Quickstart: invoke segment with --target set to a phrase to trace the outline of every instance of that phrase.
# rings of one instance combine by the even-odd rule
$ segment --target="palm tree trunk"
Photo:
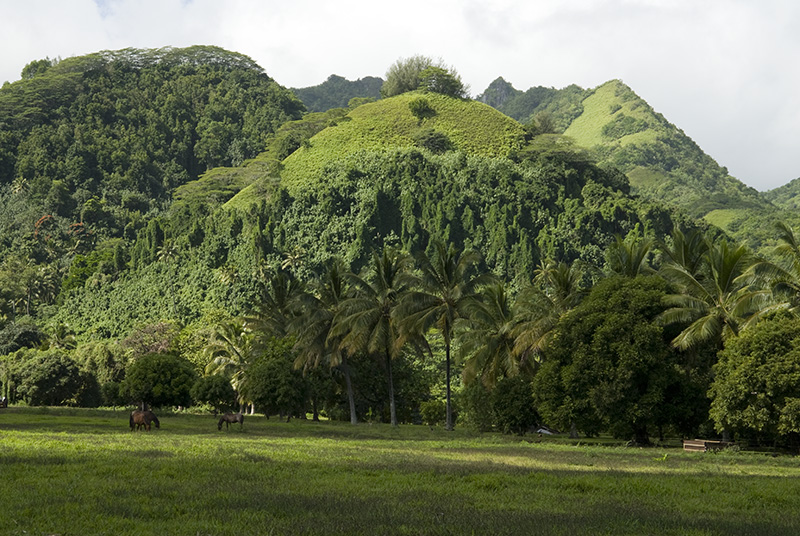
[[[386,355],[387,370],[390,404],[390,411],[391,425],[396,426],[398,425],[395,402],[392,371],[391,356],[387,350]]]
[[[350,411],[350,421],[352,425],[358,424],[354,398],[354,393],[352,385],[349,367],[346,360],[346,356],[343,355],[341,365],[345,378],[347,392]]]
[[[451,367],[450,342],[448,338],[446,342],[446,431],[453,431],[453,423],[451,401]]]

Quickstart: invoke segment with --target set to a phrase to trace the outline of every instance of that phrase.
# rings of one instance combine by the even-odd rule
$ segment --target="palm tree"
[[[265,282],[260,301],[248,314],[246,318],[247,328],[262,337],[283,337],[287,335],[290,322],[297,315],[298,300],[305,292],[303,283],[289,272],[278,268]]]
[[[423,252],[417,255],[417,263],[422,275],[414,283],[416,290],[407,293],[399,310],[403,321],[402,325],[404,336],[423,336],[432,328],[436,328],[442,335],[445,347],[446,385],[446,430],[453,430],[453,423],[451,401],[451,354],[454,326],[457,319],[465,316],[468,303],[476,298],[476,286],[486,282],[487,276],[470,275],[470,271],[481,259],[475,251],[459,252],[452,243],[447,247],[440,240],[433,243],[433,255],[430,257]]]
[[[318,366],[326,360],[331,368],[338,367],[344,375],[348,397],[351,424],[358,424],[350,371],[347,361],[347,351],[342,344],[342,335],[335,335],[336,320],[347,292],[347,285],[343,263],[339,259],[335,259],[329,265],[321,281],[316,295],[307,293],[300,297],[302,314],[298,315],[289,325],[290,331],[296,338],[295,348],[298,352],[294,367],[307,369]]]
[[[353,289],[352,296],[343,301],[335,320],[336,326],[332,333],[336,336],[341,336],[341,347],[352,353],[363,351],[369,354],[383,357],[387,371],[390,405],[391,422],[394,427],[398,424],[396,413],[392,372],[392,360],[400,351],[397,315],[396,307],[412,281],[409,271],[411,257],[386,246],[380,254],[374,254],[367,272],[364,277],[353,274],[347,274]]]
[[[584,272],[575,264],[549,262],[541,264],[540,268],[536,270],[532,283],[521,292],[515,304],[514,312],[518,322],[512,331],[515,339],[513,352],[523,365],[532,360],[538,362],[542,351],[551,338],[554,329],[559,320],[564,314],[578,305],[586,294],[586,290],[581,287]]]
[[[666,265],[679,266],[683,268],[696,279],[700,279],[703,268],[706,266],[706,254],[710,247],[710,242],[702,232],[696,229],[692,229],[688,233],[684,233],[676,228],[673,233],[670,245],[662,241],[658,241],[658,247],[666,258]]]
[[[653,249],[654,241],[648,238],[641,238],[630,236],[624,239],[617,234],[614,241],[609,247],[607,251],[607,264],[610,271],[616,274],[628,277],[635,277],[638,275],[649,274],[655,272],[648,263],[648,258]]]
[[[204,350],[210,359],[206,369],[206,374],[221,374],[230,378],[231,384],[237,394],[237,398],[242,409],[244,405],[250,402],[247,397],[247,391],[248,371],[258,355],[259,349],[253,334],[247,331],[245,320],[238,318],[217,324],[209,343]],[[255,410],[251,406],[251,413]]]
[[[480,377],[487,386],[492,387],[500,378],[514,376],[527,369],[527,364],[521,363],[514,355],[514,331],[516,323],[510,298],[503,283],[497,282],[482,288],[480,299],[470,302],[468,319],[458,321],[459,356],[466,361],[463,375],[465,383],[469,383]]]
[[[774,294],[784,300],[783,305],[790,311],[796,314],[800,306],[800,241],[790,226],[784,222],[778,222],[776,226],[780,243],[773,252],[783,260],[777,263],[762,259],[755,263],[752,268],[752,274],[756,280],[765,282],[771,286]]]
[[[744,246],[732,247],[724,240],[710,246],[703,256],[705,267],[693,274],[685,267],[671,262],[662,268],[662,275],[681,289],[682,293],[666,296],[665,301],[669,308],[660,317],[664,324],[680,323],[689,325],[672,341],[672,345],[683,350],[704,342],[711,342],[720,348],[725,340],[738,334],[740,330],[775,308],[770,290],[751,286],[752,277],[751,268],[756,261]]]

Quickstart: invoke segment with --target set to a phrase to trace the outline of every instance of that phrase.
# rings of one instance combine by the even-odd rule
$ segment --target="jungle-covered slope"
[[[661,115],[619,80],[613,80],[593,89],[583,90],[574,85],[561,89],[534,87],[522,92],[501,78],[497,78],[478,98],[525,123],[535,123],[544,116],[556,130],[575,140],[578,145],[591,151],[600,166],[613,166],[626,173],[634,193],[675,206],[724,230],[735,238],[758,250],[766,251],[773,242],[775,221],[783,220],[798,223],[796,215],[782,210],[770,201],[772,197],[762,194],[738,181],[708,155],[681,130]]]
[[[26,315],[53,326],[67,324],[81,337],[119,338],[137,326],[168,318],[185,326],[210,324],[217,317],[244,313],[262,289],[269,271],[286,262],[308,279],[336,255],[358,271],[372,252],[388,243],[418,252],[436,238],[479,250],[486,268],[519,288],[544,259],[579,261],[596,270],[602,269],[606,247],[616,234],[634,233],[661,238],[677,225],[694,226],[689,216],[631,194],[628,178],[611,166],[598,166],[566,136],[532,131],[498,110],[476,101],[416,91],[381,100],[302,115],[303,105],[247,57],[205,46],[182,50],[106,52],[51,64],[0,90],[0,121],[9,126],[2,137],[4,236],[0,250],[1,314],[10,319]],[[573,115],[587,108],[576,89],[568,97]],[[556,122],[561,115],[558,94],[549,101]]]

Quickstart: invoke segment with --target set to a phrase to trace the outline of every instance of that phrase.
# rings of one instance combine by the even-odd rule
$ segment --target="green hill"
[[[525,133],[522,126],[490,107],[473,101],[457,99],[433,93],[412,92],[360,106],[351,112],[335,126],[323,130],[285,160],[281,183],[291,192],[311,187],[324,168],[331,163],[356,153],[403,147],[426,146],[426,139],[439,135],[444,142],[469,155],[507,156],[523,147]],[[412,111],[414,105],[424,109],[416,115]]]
[[[797,212],[800,207],[800,178],[793,180],[785,185],[763,193],[763,196],[770,201],[776,206],[784,210]]]
[[[757,249],[763,249],[770,244],[774,235],[772,228],[775,221],[795,217],[778,209],[767,197],[738,181],[708,155],[682,131],[657,112],[621,81],[613,80],[593,89],[585,90],[572,86],[559,90],[550,88],[534,87],[525,92],[517,90],[502,78],[493,82],[480,98],[522,121],[533,121],[539,114],[546,113],[554,119],[556,130],[575,140],[576,144],[591,151],[599,165],[615,167],[625,173],[630,182],[633,193],[677,207],[696,218],[701,218]]]

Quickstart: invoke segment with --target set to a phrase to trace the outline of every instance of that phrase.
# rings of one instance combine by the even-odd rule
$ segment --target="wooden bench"
[[[720,450],[730,446],[734,443],[730,442],[711,440],[693,439],[695,440],[683,440],[683,448],[685,451],[698,452],[705,452],[709,450]]]

